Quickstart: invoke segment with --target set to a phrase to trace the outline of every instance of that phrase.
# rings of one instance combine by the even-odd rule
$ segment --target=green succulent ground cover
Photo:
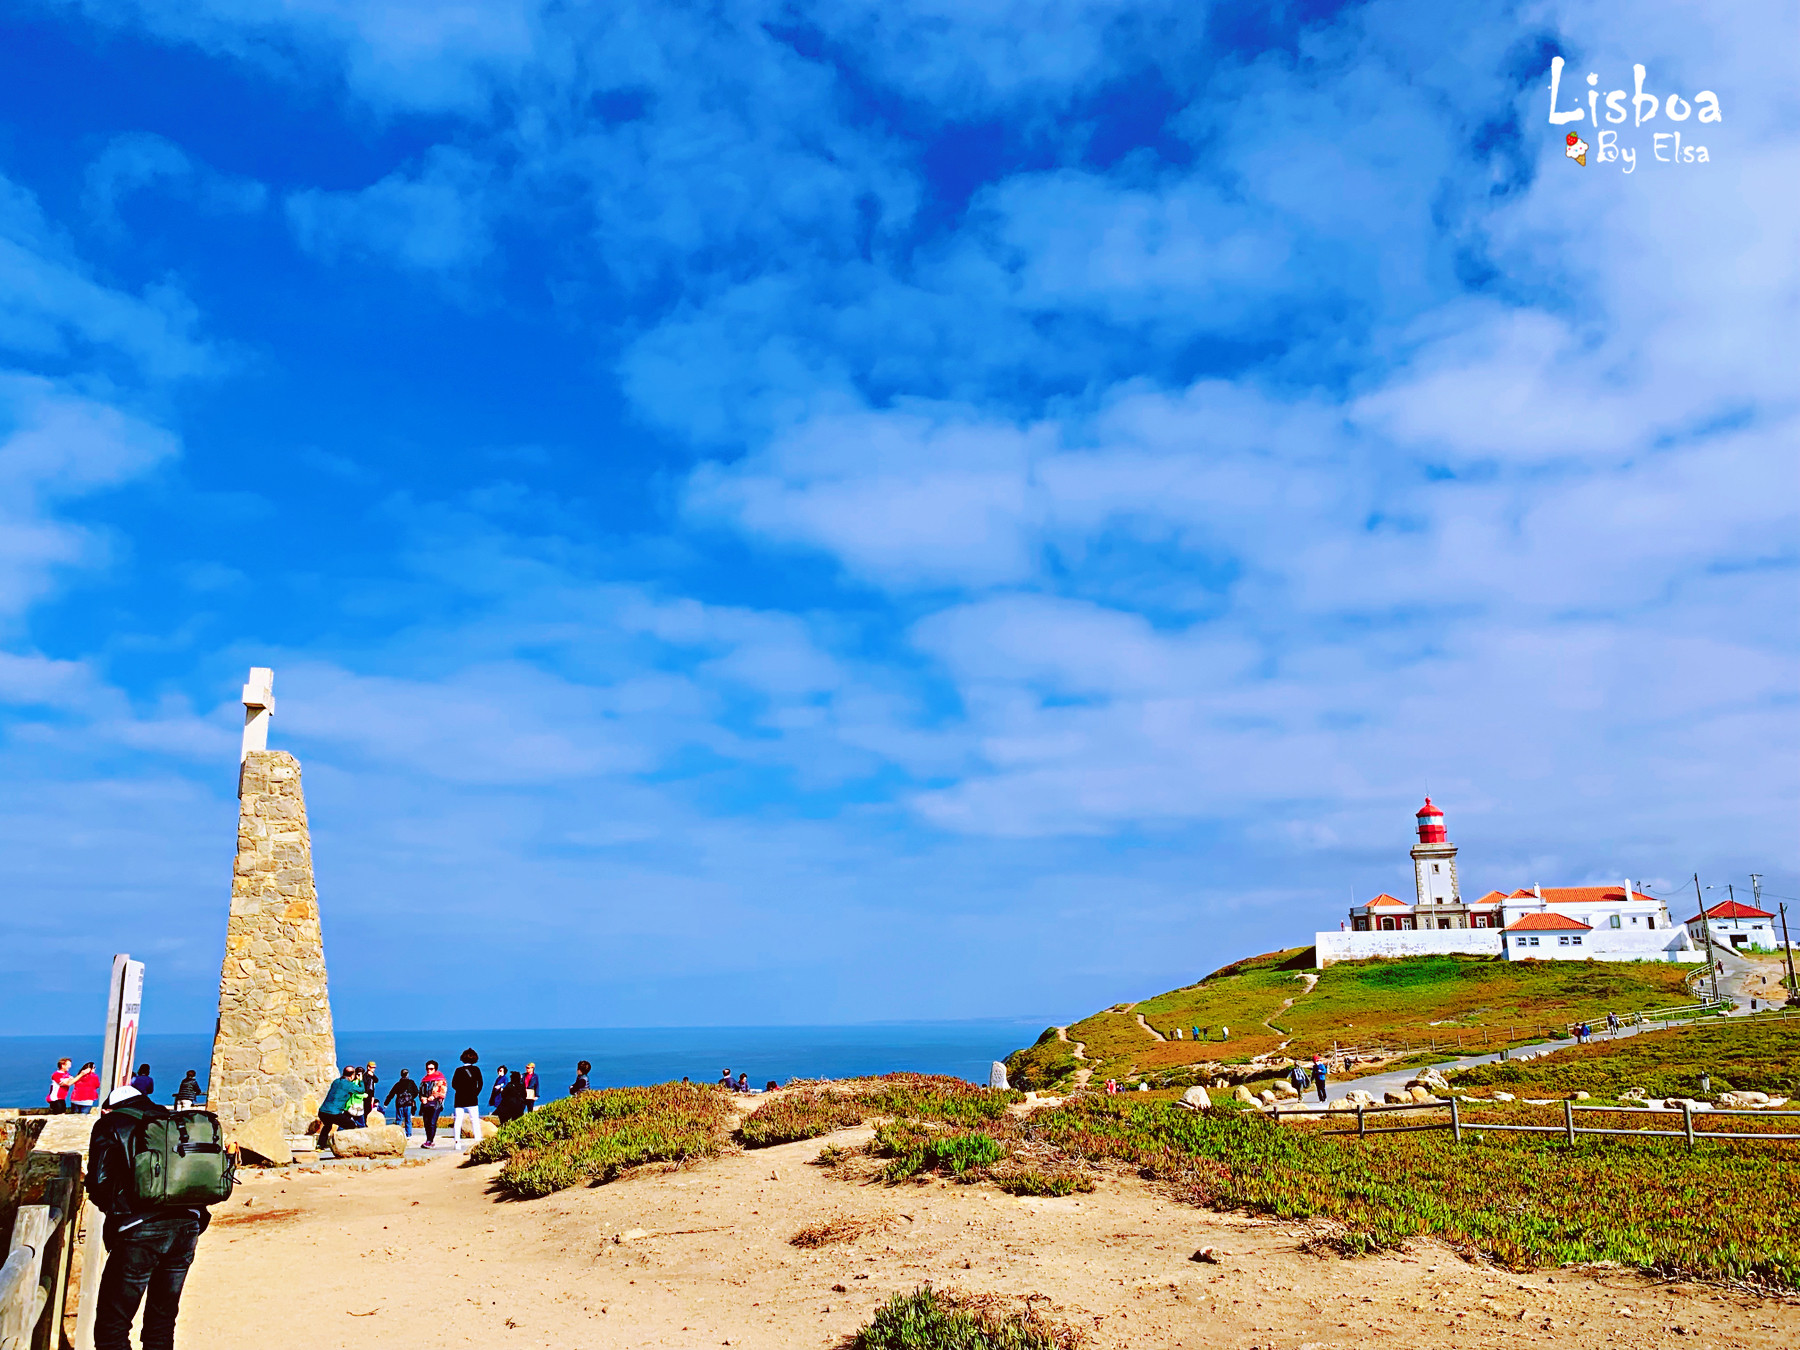
[[[1031,1309],[1016,1311],[993,1307],[965,1296],[937,1291],[927,1286],[908,1294],[895,1294],[851,1341],[852,1350],[1073,1350],[1082,1343],[1081,1335],[1069,1328],[1055,1325]]]
[[[1252,1112],[1192,1112],[1101,1097],[1085,1097],[1027,1120],[1024,1136],[1086,1161],[1124,1163],[1171,1186],[1180,1197],[1207,1207],[1294,1219],[1326,1219],[1339,1225],[1336,1245],[1350,1255],[1388,1248],[1427,1234],[1517,1269],[1607,1260],[1669,1274],[1752,1280],[1790,1289],[1800,1284],[1800,1232],[1787,1213],[1800,1182],[1800,1158],[1789,1144],[1703,1145],[1691,1151],[1675,1141],[1585,1138],[1572,1145],[1549,1136],[1492,1135],[1458,1145],[1446,1131],[1360,1139],[1270,1121]]]
[[[1457,1088],[1493,1088],[1563,1094],[1585,1089],[1596,1097],[1615,1099],[1630,1089],[1651,1097],[1687,1097],[1701,1095],[1701,1075],[1709,1075],[1712,1094],[1733,1090],[1761,1091],[1773,1095],[1800,1097],[1800,1019],[1756,1018],[1705,1023],[1568,1048],[1543,1059],[1482,1065],[1456,1074]]]
[[[1055,1026],[1046,1029],[1032,1046],[1015,1051],[1006,1061],[1010,1081],[1017,1089],[1043,1091],[1054,1088],[1070,1079],[1081,1064],[1075,1057],[1073,1044],[1059,1038]]]
[[[991,1091],[954,1077],[916,1074],[893,1074],[831,1086],[784,1093],[761,1104],[741,1125],[738,1136],[748,1147],[761,1147],[813,1138],[884,1116],[975,1127],[1003,1116],[1008,1106],[1022,1098],[1017,1091]]]
[[[709,1085],[667,1084],[650,1087],[607,1089],[556,1100],[506,1125],[470,1153],[474,1163],[504,1162],[497,1181],[510,1196],[522,1199],[537,1198],[572,1186],[610,1181],[624,1168],[650,1162],[682,1162],[716,1155],[726,1145],[731,1111],[727,1096]]]

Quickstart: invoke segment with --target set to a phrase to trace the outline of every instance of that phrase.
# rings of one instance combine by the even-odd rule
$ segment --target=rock
[[[1215,1247],[1206,1246],[1199,1249],[1190,1257],[1190,1261],[1213,1264],[1218,1264],[1220,1254]]]
[[[641,1228],[632,1228],[614,1236],[613,1243],[618,1244],[640,1240],[650,1236],[649,1232]]]
[[[1720,1107],[1740,1110],[1766,1107],[1769,1101],[1768,1095],[1758,1091],[1732,1091],[1722,1095],[1719,1100]]]
[[[1272,1107],[1275,1103],[1277,1099],[1275,1093],[1271,1090],[1266,1089],[1258,1095],[1258,1099],[1264,1107]]]
[[[1230,1086],[1227,1080],[1221,1077],[1215,1079],[1211,1085],[1212,1089],[1216,1091],[1228,1090]]]
[[[1514,1094],[1501,1091],[1496,1091],[1493,1095],[1493,1100],[1500,1102],[1511,1102],[1516,1100]]]
[[[383,1113],[378,1109],[371,1109],[364,1124],[368,1128],[372,1128],[384,1126],[388,1123]]]
[[[990,1089],[1007,1090],[1009,1086],[1007,1071],[1005,1064],[999,1061],[991,1061],[988,1085]]]
[[[1400,1104],[1408,1102],[1412,1099],[1409,1096],[1398,1092],[1390,1091],[1384,1092],[1384,1104]]]
[[[1761,1109],[1771,1110],[1778,1109],[1787,1105],[1790,1099],[1786,1097],[1771,1097],[1764,1105]]]
[[[1450,1083],[1438,1069],[1430,1068],[1418,1075],[1417,1082],[1430,1090],[1436,1095],[1448,1094],[1450,1090]]]
[[[1378,1104],[1372,1093],[1362,1090],[1354,1090],[1346,1094],[1346,1099],[1352,1103],[1366,1106]]]
[[[1332,1112],[1354,1112],[1358,1104],[1345,1098],[1331,1100],[1326,1109]]]
[[[1428,1104],[1438,1100],[1435,1094],[1425,1086],[1421,1085],[1410,1088],[1408,1096],[1411,1102],[1421,1104]]]
[[[330,1146],[334,1155],[340,1158],[402,1157],[406,1147],[406,1136],[399,1126],[385,1126],[362,1129],[337,1129],[332,1132]]]
[[[274,1165],[287,1165],[293,1158],[284,1123],[285,1111],[271,1111],[248,1120],[227,1135],[227,1142],[237,1144],[241,1151]]]
[[[1579,1101],[1591,1100],[1591,1094],[1584,1090],[1577,1090],[1572,1096],[1572,1100]]]
[[[1195,1110],[1207,1110],[1211,1109],[1212,1104],[1206,1088],[1196,1085],[1186,1090],[1183,1094],[1179,1104],[1184,1107]]]
[[[1555,1104],[1555,1099],[1524,1099],[1525,1104],[1537,1106],[1545,1106]]]
[[[1234,1090],[1234,1099],[1246,1105],[1254,1106],[1259,1104],[1257,1100],[1246,1085],[1240,1084]]]

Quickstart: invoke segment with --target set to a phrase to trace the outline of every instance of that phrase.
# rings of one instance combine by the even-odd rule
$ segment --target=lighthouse
[[[1443,812],[1427,796],[1423,806],[1416,814],[1418,841],[1410,851],[1414,861],[1417,898],[1420,914],[1420,927],[1441,928],[1466,926],[1467,921],[1461,906],[1455,863],[1457,848],[1448,841]],[[1458,908],[1434,920],[1427,907],[1454,906]]]

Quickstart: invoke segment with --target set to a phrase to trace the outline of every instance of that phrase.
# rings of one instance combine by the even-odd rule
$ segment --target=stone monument
[[[277,1138],[303,1131],[338,1070],[300,766],[291,754],[267,749],[268,724],[274,708],[271,669],[254,668],[244,689],[245,721],[240,761],[238,841],[207,1102],[220,1118],[228,1138],[252,1135]]]

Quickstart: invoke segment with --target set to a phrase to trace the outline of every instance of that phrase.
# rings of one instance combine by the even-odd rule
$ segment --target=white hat
[[[114,1088],[106,1097],[104,1105],[108,1107],[116,1106],[143,1095],[139,1090],[127,1085]]]

